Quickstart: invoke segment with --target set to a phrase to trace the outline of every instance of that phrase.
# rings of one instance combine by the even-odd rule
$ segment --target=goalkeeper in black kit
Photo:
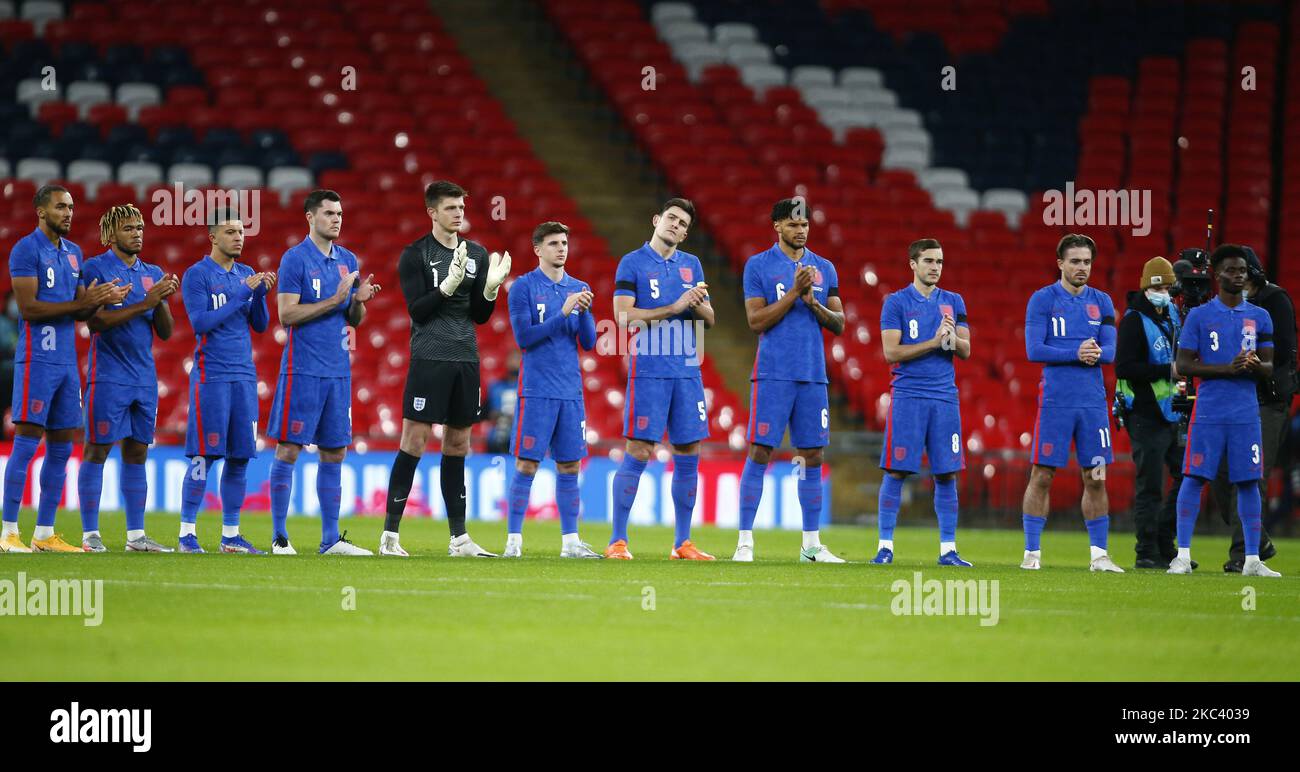
[[[497,295],[510,270],[510,253],[489,255],[480,244],[460,238],[459,233],[464,220],[466,191],[454,183],[436,180],[425,189],[425,201],[433,231],[405,248],[399,260],[399,279],[411,319],[411,357],[404,395],[400,448],[390,474],[384,531],[380,541],[380,556],[408,556],[399,543],[398,529],[419,463],[435,423],[444,425],[440,482],[450,530],[449,556],[465,557],[496,557],[473,542],[466,531],[465,457],[468,453],[471,429],[480,416],[481,393],[475,325],[487,323],[493,312]]]

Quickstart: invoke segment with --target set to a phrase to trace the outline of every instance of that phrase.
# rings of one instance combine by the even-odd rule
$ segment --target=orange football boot
[[[611,559],[632,560],[633,556],[628,549],[627,541],[619,540],[607,546],[604,554],[605,558]]]
[[[670,559],[697,560],[711,561],[717,558],[696,548],[690,540],[685,540],[680,546],[672,551],[670,555]]]

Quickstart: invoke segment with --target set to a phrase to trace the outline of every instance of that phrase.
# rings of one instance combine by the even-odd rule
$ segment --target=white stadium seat
[[[0,0],[0,19],[12,19],[15,15],[15,6],[12,0]]]
[[[839,85],[850,88],[864,85],[878,87],[883,87],[884,83],[883,73],[877,69],[864,67],[850,67],[839,71]]]
[[[892,169],[904,169],[918,172],[929,164],[929,154],[922,149],[911,147],[896,148],[892,147],[886,147],[882,160],[881,168]]]
[[[202,187],[211,186],[214,181],[211,167],[203,164],[185,163],[171,165],[167,172],[165,181],[169,183],[179,182],[186,187]]]
[[[757,30],[753,25],[739,22],[718,23],[714,28],[714,38],[716,42],[725,46],[735,42],[748,42],[757,43],[759,39]]]
[[[16,97],[17,101],[28,105],[33,119],[37,116],[40,105],[46,102],[60,100],[62,96],[62,87],[56,84],[53,90],[45,90],[42,86],[43,78],[29,78],[19,82],[16,91]]]
[[[771,64],[773,57],[771,49],[766,45],[749,41],[739,41],[726,44],[718,43],[725,46],[727,61],[737,67],[755,64]]]
[[[76,81],[69,84],[66,93],[65,100],[79,108],[79,114],[81,118],[85,118],[91,106],[112,101],[112,95],[111,88],[105,83],[94,81]]]
[[[39,186],[57,179],[61,176],[61,166],[57,160],[46,158],[27,158],[18,161],[14,174],[15,179],[29,180]]]
[[[10,177],[11,169],[9,162],[6,158],[0,157],[0,179],[6,179]]]
[[[741,67],[741,79],[743,83],[753,89],[757,94],[769,87],[786,85],[786,72],[785,68],[769,64],[752,64]]]
[[[117,181],[122,184],[135,186],[138,195],[142,200],[145,196],[148,188],[162,183],[163,179],[162,169],[158,164],[145,162],[128,162],[120,165],[117,172]]]
[[[695,21],[682,20],[673,21],[657,27],[659,37],[674,47],[680,43],[691,42],[710,42],[710,33],[707,26]]]
[[[66,176],[69,181],[83,184],[86,188],[89,198],[94,199],[99,185],[113,180],[113,169],[107,162],[92,160],[76,160],[69,163]]]
[[[39,37],[43,35],[45,26],[51,21],[62,19],[64,15],[63,3],[50,0],[26,0],[21,7],[21,18],[28,21],[32,22],[35,33]]]
[[[217,183],[219,187],[229,190],[249,190],[262,187],[264,182],[262,172],[259,167],[247,165],[231,165],[222,167],[218,170]]]
[[[160,89],[152,83],[144,83],[132,82],[119,85],[116,94],[116,102],[127,110],[130,120],[135,121],[141,108],[147,106],[160,105],[162,100]]]
[[[791,85],[797,88],[802,88],[808,86],[834,86],[834,73],[829,67],[805,65],[792,68],[791,74]]]
[[[651,20],[657,26],[674,21],[692,21],[696,19],[694,7],[690,3],[684,2],[661,2],[655,4],[651,9]]]
[[[268,173],[266,187],[279,192],[283,199],[294,191],[314,187],[314,181],[310,170],[300,167],[274,167]]]
[[[919,184],[924,188],[932,191],[941,188],[969,188],[968,176],[964,170],[948,167],[934,167],[923,171],[918,176]]]

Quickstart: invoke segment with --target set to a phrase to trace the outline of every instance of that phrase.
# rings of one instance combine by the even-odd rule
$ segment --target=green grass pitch
[[[962,555],[976,564],[974,569],[939,568],[935,529],[899,528],[894,566],[871,566],[875,533],[855,526],[823,530],[823,540],[851,565],[799,564],[799,534],[758,532],[755,564],[669,562],[670,528],[632,527],[633,562],[560,560],[557,523],[527,523],[523,560],[475,560],[446,558],[446,523],[408,519],[401,534],[412,559],[324,558],[314,554],[319,522],[298,516],[289,522],[300,556],[123,554],[124,524],[121,514],[105,514],[101,526],[110,554],[0,555],[0,580],[73,578],[104,580],[104,622],[89,628],[77,617],[0,616],[0,649],[10,678],[33,680],[772,679],[1297,680],[1300,667],[1295,641],[1300,623],[1300,540],[1280,540],[1273,565],[1283,579],[1242,578],[1221,573],[1227,537],[1203,536],[1194,545],[1202,569],[1188,578],[1147,571],[1115,575],[1089,574],[1084,528],[1045,533],[1043,571],[1019,571],[1022,541],[1015,531],[965,530],[958,534]],[[920,571],[925,579],[999,579],[999,622],[982,627],[977,616],[898,616],[890,584]],[[723,559],[732,555],[735,531],[699,528],[696,544]],[[369,518],[343,521],[354,542],[374,550],[383,521]],[[504,545],[505,523],[471,523],[471,536],[496,551]],[[268,516],[245,515],[243,529],[257,547],[270,548]],[[149,534],[174,546],[176,517],[149,516]],[[1132,534],[1114,533],[1111,546],[1121,565],[1132,565]],[[198,529],[204,548],[215,550],[220,518],[203,516]],[[57,528],[71,540],[81,533],[76,512],[62,512]],[[594,545],[604,545],[609,529],[586,525],[582,536]],[[33,513],[23,512],[23,538],[30,541]],[[1242,609],[1247,586],[1255,588],[1254,610]],[[344,609],[352,588],[355,610]]]

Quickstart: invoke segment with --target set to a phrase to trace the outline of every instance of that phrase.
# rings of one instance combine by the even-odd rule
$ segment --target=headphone
[[[1242,248],[1246,254],[1246,258],[1248,275],[1249,280],[1262,287],[1267,284],[1268,280],[1261,261],[1251,246],[1243,246]]]

